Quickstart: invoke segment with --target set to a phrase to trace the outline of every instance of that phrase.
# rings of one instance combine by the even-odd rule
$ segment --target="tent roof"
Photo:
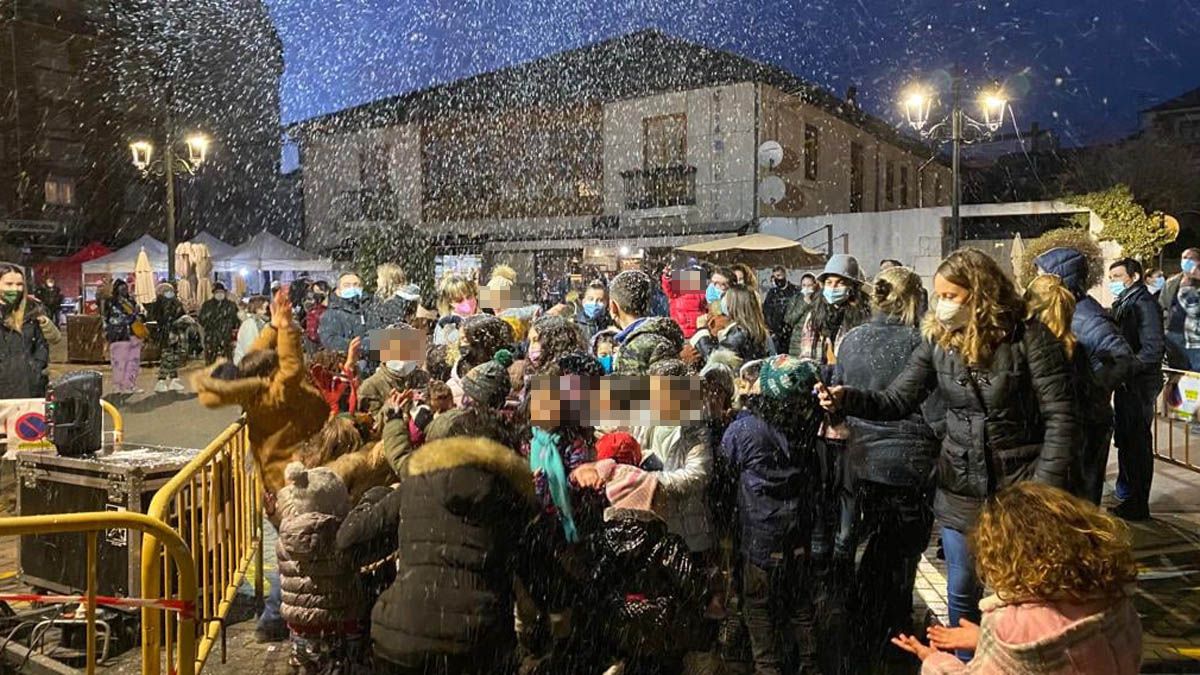
[[[112,253],[112,249],[99,242],[93,241],[65,259],[65,262],[76,263],[81,263],[96,259]]]
[[[86,274],[108,274],[132,273],[140,250],[145,248],[152,266],[156,272],[166,273],[168,268],[167,259],[167,245],[147,234],[127,245],[109,254],[84,263],[81,270]]]
[[[699,255],[713,261],[725,263],[744,262],[754,267],[762,267],[777,264],[794,267],[809,267],[818,266],[824,263],[825,257],[823,253],[806,248],[796,241],[769,234],[757,233],[709,241],[678,247],[678,251]]]
[[[204,230],[187,242],[193,244],[203,244],[207,246],[209,250],[210,257],[215,260],[225,257],[233,253],[235,247],[218,238],[207,230]]]
[[[298,247],[288,243],[264,230],[236,248],[229,255],[222,257],[214,256],[217,272],[236,272],[243,268],[264,271],[327,271],[332,269],[332,262],[326,258],[320,258]]]

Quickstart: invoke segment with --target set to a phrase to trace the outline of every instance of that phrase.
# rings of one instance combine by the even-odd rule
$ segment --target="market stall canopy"
[[[202,244],[206,246],[210,257],[214,259],[220,259],[228,256],[232,254],[236,248],[232,245],[225,242],[206,230],[201,232],[186,243],[193,244]]]
[[[145,248],[150,265],[155,273],[166,274],[168,269],[166,244],[148,235],[144,235],[133,242],[105,256],[83,263],[81,271],[85,274],[101,274],[128,275],[134,272],[139,253]]]
[[[675,250],[718,264],[744,263],[754,268],[763,268],[779,265],[793,269],[812,268],[822,266],[825,261],[825,255],[821,252],[806,248],[796,241],[773,235],[757,233],[710,241],[679,247]]]
[[[305,271],[315,272],[332,270],[332,261],[327,258],[320,258],[298,247],[284,241],[275,235],[265,231],[257,234],[247,242],[235,248],[233,252],[224,257],[213,255],[216,272],[238,272],[242,270],[279,272],[286,271],[300,272]]]

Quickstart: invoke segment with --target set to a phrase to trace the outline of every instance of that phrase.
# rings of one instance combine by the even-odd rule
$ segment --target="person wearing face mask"
[[[458,359],[457,348],[461,338],[461,326],[465,320],[480,313],[478,302],[479,290],[475,281],[460,274],[452,273],[443,278],[437,289],[437,304],[440,316],[434,329],[433,345],[446,345],[448,362],[452,364]]]
[[[590,283],[585,291],[579,312],[575,315],[575,323],[581,332],[585,341],[590,342],[593,336],[612,325],[612,320],[608,312],[607,304],[607,287],[599,279]]]
[[[148,318],[154,325],[153,337],[160,349],[159,371],[155,388],[155,393],[182,392],[187,389],[179,378],[178,370],[187,362],[187,330],[180,320],[188,315],[182,303],[177,297],[174,286],[169,283],[161,283],[156,286],[156,299],[147,309]]]
[[[792,284],[788,278],[787,270],[781,266],[777,266],[772,270],[771,285],[763,301],[763,312],[765,321],[774,342],[776,354],[786,350],[790,332],[785,321],[785,315],[790,304],[801,292],[800,287]]]
[[[46,395],[43,374],[49,363],[49,348],[36,319],[26,313],[28,302],[23,268],[11,263],[0,262],[0,366],[0,399],[17,399],[38,398]]]
[[[1168,333],[1181,333],[1184,319],[1184,312],[1178,301],[1179,288],[1184,279],[1200,280],[1200,248],[1188,248],[1182,253],[1180,263],[1181,272],[1166,281],[1157,299],[1162,311]]]
[[[42,284],[37,287],[34,294],[43,307],[46,315],[51,321],[57,325],[59,321],[64,299],[62,292],[56,283],[55,279],[51,276],[47,276]]]
[[[1077,432],[1072,371],[1061,341],[1037,319],[1026,319],[1027,309],[1016,289],[995,260],[979,249],[967,248],[954,252],[941,263],[934,278],[935,309],[922,323],[923,339],[901,373],[883,391],[817,385],[820,400],[829,413],[871,420],[899,420],[914,414],[931,394],[937,391],[946,407],[945,432],[938,461],[938,485],[933,508],[941,527],[947,567],[949,622],[955,628],[964,617],[978,624],[980,613],[978,604],[983,592],[965,536],[975,525],[984,502],[1002,488],[1024,479],[1064,488],[1070,474]]]
[[[242,322],[238,330],[232,359],[233,365],[240,365],[243,358],[251,349],[263,328],[268,324],[269,302],[267,296],[252,296],[247,303],[246,317]]]
[[[1161,269],[1153,268],[1146,272],[1146,285],[1150,294],[1154,299],[1158,300],[1162,291],[1165,287],[1166,281],[1165,275]]]
[[[213,296],[203,303],[199,312],[198,319],[204,334],[205,363],[210,365],[218,358],[231,359],[233,354],[233,342],[240,323],[236,304],[229,298],[225,286],[219,282],[213,285]]]
[[[336,352],[347,353],[352,338],[359,337],[366,343],[370,331],[382,327],[374,313],[368,311],[368,303],[364,295],[363,285],[359,275],[352,273],[345,273],[339,277],[334,297],[330,299],[329,306],[321,317],[318,332],[322,348]],[[369,346],[364,344],[364,352],[369,351]]]
[[[785,309],[783,320],[783,328],[778,337],[779,353],[789,352],[792,338],[801,327],[809,312],[819,297],[819,285],[814,274],[806,273],[801,277],[798,287],[798,292],[791,299]]]
[[[868,299],[862,292],[863,281],[857,259],[847,254],[836,254],[831,256],[817,281],[821,288],[820,295],[812,301],[812,306],[805,316],[798,330],[793,331],[788,352],[798,358],[824,365],[831,364],[844,335],[852,329],[870,320],[871,312]]]

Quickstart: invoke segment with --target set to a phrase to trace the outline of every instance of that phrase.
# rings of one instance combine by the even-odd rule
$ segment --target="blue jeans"
[[[268,569],[264,569],[264,575],[269,586],[269,591],[264,603],[263,610],[258,619],[258,626],[264,626],[271,623],[283,621],[280,613],[281,599],[281,589],[278,568],[277,564]],[[264,519],[264,530],[268,528],[274,531],[274,527],[269,519]]]
[[[983,593],[983,588],[976,576],[974,563],[968,547],[966,534],[948,527],[942,527],[942,542],[947,565],[947,599],[950,627],[958,626],[960,618],[965,618],[978,625],[981,615],[978,605]],[[973,652],[959,649],[955,654],[963,661],[969,660]]]

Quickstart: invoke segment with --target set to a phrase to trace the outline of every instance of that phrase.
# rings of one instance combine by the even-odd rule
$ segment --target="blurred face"
[[[55,280],[52,278],[47,278],[45,282],[47,287],[53,288],[56,284]]]
[[[971,295],[969,290],[950,281],[938,273],[934,279],[934,295],[940,301],[944,301],[956,303],[960,305],[965,305],[970,299]]]
[[[702,290],[703,286],[702,273],[698,270],[683,270],[674,275],[674,282],[678,284],[678,290],[682,292],[693,292]]]

